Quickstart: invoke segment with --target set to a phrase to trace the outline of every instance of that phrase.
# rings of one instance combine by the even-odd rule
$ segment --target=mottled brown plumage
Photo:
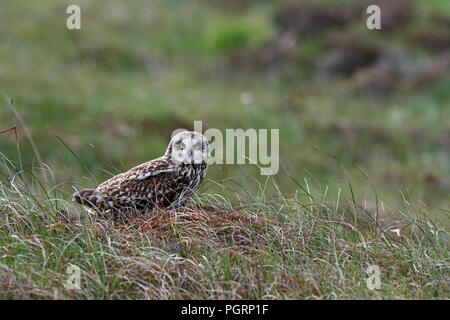
[[[195,132],[184,131],[174,136],[163,156],[148,162],[141,164],[102,183],[95,189],[86,189],[74,193],[74,200],[86,207],[104,213],[115,211],[125,213],[129,210],[150,210],[156,206],[165,208],[178,206],[193,194],[204,179],[206,175],[209,147],[208,142],[204,136]]]

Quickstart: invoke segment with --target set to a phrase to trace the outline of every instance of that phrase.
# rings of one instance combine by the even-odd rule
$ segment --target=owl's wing
[[[104,201],[110,206],[123,206],[129,203],[136,203],[138,202],[151,204],[170,203],[177,195],[182,184],[182,178],[175,170],[172,164],[164,158],[159,158],[152,161],[145,163],[133,168],[126,172],[118,175],[102,183],[96,190],[101,196],[105,198]]]

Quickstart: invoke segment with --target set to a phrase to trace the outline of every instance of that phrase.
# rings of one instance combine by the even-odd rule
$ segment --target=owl
[[[207,170],[209,155],[209,142],[201,133],[184,131],[175,135],[171,140],[163,156],[137,166],[126,172],[117,175],[102,183],[95,189],[84,189],[73,194],[73,201],[77,202],[89,210],[101,213],[115,212],[124,213],[131,209],[139,211],[150,210],[156,207],[163,208],[175,208],[179,206],[194,193],[205,178]]]

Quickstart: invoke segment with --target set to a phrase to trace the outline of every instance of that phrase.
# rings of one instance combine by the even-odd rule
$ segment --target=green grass
[[[1,154],[3,167],[7,173],[0,179],[0,297],[27,299],[302,299],[390,299],[394,298],[421,299],[448,299],[448,233],[435,213],[443,210],[405,201],[401,208],[391,208],[381,201],[376,208],[369,208],[353,199],[328,199],[325,193],[314,193],[310,188],[311,180],[299,185],[294,196],[288,197],[280,192],[275,180],[269,178],[264,185],[248,176],[227,179],[219,185],[226,198],[217,194],[200,193],[188,207],[170,211],[154,211],[117,221],[91,215],[67,200],[67,194],[57,185],[45,186],[39,179],[43,174],[38,168],[21,170],[22,165],[11,161]],[[366,287],[366,269],[373,264],[379,266],[381,271],[381,289],[375,292]],[[67,289],[65,285],[68,278],[67,269],[71,264],[81,269],[81,289]],[[265,197],[270,188],[277,196]],[[401,229],[399,237],[392,229]]]
[[[0,2],[0,92],[8,99],[0,99],[0,131],[18,125],[18,142],[13,133],[0,134],[0,151],[4,164],[0,165],[0,289],[3,297],[80,298],[284,298],[448,298],[448,240],[450,192],[449,182],[450,84],[449,72],[419,88],[402,87],[390,95],[373,97],[355,92],[355,79],[328,78],[316,73],[318,59],[324,52],[329,37],[353,36],[373,45],[407,52],[415,69],[434,61],[436,56],[411,40],[413,32],[436,28],[435,15],[445,16],[450,2],[443,0],[409,1],[417,9],[411,24],[389,33],[367,31],[360,20],[345,29],[336,29],[300,42],[284,62],[269,68],[236,68],[232,61],[249,53],[248,65],[279,33],[272,16],[283,5],[283,1],[253,1],[246,7],[238,1],[78,1],[82,11],[82,31],[68,31],[65,26],[65,9],[72,1],[45,0],[38,3],[23,0]],[[90,216],[69,201],[74,187],[90,187],[137,164],[162,155],[173,130],[180,128],[192,129],[194,120],[203,120],[203,128],[280,128],[280,172],[267,182],[255,165],[212,165],[207,178],[191,207],[181,212],[163,212],[119,223]],[[83,269],[83,288],[80,292],[63,289],[67,267],[72,262]],[[377,295],[365,287],[366,268],[377,263],[382,269],[382,290]],[[43,161],[41,164],[25,131],[26,127]],[[250,93],[254,99],[249,105],[242,102],[242,93]],[[7,104],[11,96],[23,123]],[[402,238],[397,238],[389,229],[402,228]],[[380,226],[373,224],[378,209]]]
[[[241,72],[231,69],[227,61],[232,53],[262,46],[277,33],[272,17],[278,5],[262,1],[237,12],[224,10],[219,3],[210,4],[188,1],[154,1],[147,3],[129,1],[125,6],[119,1],[82,2],[82,31],[70,31],[65,28],[65,2],[45,1],[35,8],[24,0],[0,4],[0,56],[3,66],[0,70],[0,89],[3,94],[14,99],[42,154],[45,163],[51,164],[58,181],[70,183],[73,177],[85,174],[51,134],[53,129],[63,138],[100,180],[109,177],[103,170],[116,172],[160,155],[164,150],[172,130],[182,127],[192,130],[193,120],[202,120],[205,128],[280,128],[280,162],[300,181],[308,176],[303,169],[313,172],[321,181],[345,183],[344,177],[335,174],[332,158],[317,152],[316,145],[337,157],[347,165],[358,165],[365,170],[388,202],[402,202],[401,192],[409,191],[413,197],[440,206],[448,204],[449,185],[441,177],[450,170],[450,163],[445,143],[450,129],[446,120],[449,116],[448,77],[425,89],[397,94],[380,100],[351,94],[351,84],[313,78],[315,59],[322,52],[324,37],[310,39],[300,45],[291,60],[276,72]],[[357,27],[358,33],[373,42],[393,46],[406,41],[403,33],[376,35]],[[0,127],[11,127],[13,119],[5,102],[0,104]],[[210,170],[210,178],[218,179],[223,169],[227,175],[237,175],[240,169],[235,165]],[[282,171],[279,175],[280,187],[288,193],[295,186]],[[9,137],[1,137],[2,151],[9,154],[15,150],[14,141]],[[22,141],[23,158],[31,163],[33,151]],[[241,96],[245,91],[253,95],[253,103],[242,105]],[[427,11],[439,12],[434,1]],[[430,23],[424,18],[413,23]],[[113,148],[104,141],[115,141]],[[71,178],[66,174],[69,167]]]

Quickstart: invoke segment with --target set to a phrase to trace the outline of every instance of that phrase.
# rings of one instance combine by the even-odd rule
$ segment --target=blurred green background
[[[193,129],[193,120],[203,120],[203,128],[280,128],[280,170],[276,178],[285,193],[295,193],[296,186],[289,176],[316,191],[334,198],[341,188],[341,196],[349,194],[346,176],[339,163],[344,164],[358,198],[374,199],[368,182],[353,166],[360,168],[373,182],[381,200],[396,203],[406,198],[448,208],[450,183],[450,1],[270,1],[266,0],[190,1],[185,0],[143,1],[48,1],[0,1],[0,91],[7,97],[12,97],[45,162],[54,172],[58,181],[69,194],[73,183],[93,187],[95,183],[83,167],[52,133],[56,132],[100,181],[142,162],[161,156],[175,128]],[[207,176],[217,182],[243,173],[264,181],[256,167],[251,165],[212,165]],[[380,4],[382,11],[382,30],[367,30],[365,9],[368,4]],[[66,9],[71,3],[81,6],[81,30],[68,30]],[[0,150],[10,158],[18,160],[14,134],[0,135]],[[35,156],[23,130],[19,127],[19,140],[23,161],[30,167]],[[5,100],[0,101],[0,131],[14,126],[14,117]],[[215,193],[215,184],[207,181],[201,190]]]

